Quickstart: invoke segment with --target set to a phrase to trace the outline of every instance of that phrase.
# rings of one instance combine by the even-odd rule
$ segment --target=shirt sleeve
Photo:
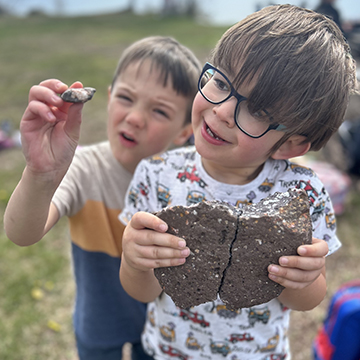
[[[335,213],[329,194],[318,177],[315,177],[310,184],[312,188],[307,190],[310,203],[310,214],[313,225],[313,237],[324,240],[328,243],[329,249],[328,255],[330,255],[341,247],[341,243],[336,233],[337,228],[336,223]]]
[[[78,151],[77,151],[71,164],[66,174],[55,193],[53,197],[52,201],[57,208],[61,217],[64,216],[71,216],[77,213],[82,208],[85,201],[83,194],[85,193],[82,189],[90,187],[89,179],[92,179],[89,163],[87,165]]]

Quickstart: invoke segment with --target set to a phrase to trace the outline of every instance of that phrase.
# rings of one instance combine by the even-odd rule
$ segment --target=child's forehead
[[[225,65],[227,64],[222,64],[217,67],[228,79],[231,83],[235,90],[244,89],[248,92],[251,92],[255,87],[258,81],[259,74],[252,74],[250,72],[247,76],[243,76],[244,71],[243,67],[243,63],[239,62],[233,66]]]
[[[120,75],[123,73],[132,73],[130,74],[137,76],[135,77],[142,76],[146,73],[150,75],[158,75],[159,71],[160,71],[159,67],[153,60],[149,59],[138,59],[128,63],[122,70],[120,73]]]
[[[242,60],[236,59],[233,63],[220,61],[220,65],[216,66],[228,79],[235,90],[241,95],[247,97],[254,108],[260,108],[265,109],[271,114],[275,121],[280,122],[286,122],[286,126],[291,127],[289,120],[293,114],[289,107],[283,105],[288,101],[284,101],[290,96],[284,88],[276,86],[278,85],[273,80],[274,76],[267,74],[267,68],[263,63],[256,67],[249,63],[250,59],[246,58],[240,59]],[[282,75],[277,72],[280,77]]]
[[[144,59],[142,60],[135,60],[126,65],[120,72],[116,81],[116,82],[120,82],[131,79],[143,81],[145,85],[149,79],[157,83],[163,87],[172,86],[172,80],[171,76],[167,76],[165,72],[161,67],[161,66],[154,61],[150,59]]]

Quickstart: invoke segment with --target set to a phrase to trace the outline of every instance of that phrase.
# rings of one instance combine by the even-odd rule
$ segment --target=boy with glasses
[[[163,154],[160,163],[154,159],[145,160],[139,164],[129,189],[125,208],[119,218],[127,224],[123,239],[123,252],[120,277],[124,288],[132,297],[148,303],[148,319],[143,336],[143,344],[158,359],[171,359],[174,355],[186,359],[216,359],[220,354],[226,359],[289,359],[290,355],[287,333],[289,322],[290,310],[306,311],[315,308],[326,294],[325,256],[337,250],[341,245],[337,237],[333,207],[324,186],[313,171],[290,162],[289,158],[304,155],[308,150],[320,150],[343,121],[349,96],[356,88],[355,65],[343,36],[333,21],[312,11],[288,5],[271,6],[249,16],[228,30],[219,41],[213,53],[211,64],[206,64],[198,83],[199,91],[194,100],[192,115],[195,147],[179,149]],[[162,290],[153,272],[153,268],[182,265],[190,253],[184,240],[166,233],[167,224],[149,212],[159,211],[164,205],[162,193],[166,190],[168,205],[184,205],[197,200],[221,200],[239,206],[257,202],[274,192],[283,192],[292,187],[304,188],[308,194],[313,225],[313,244],[298,247],[298,256],[282,256],[278,263],[268,266],[269,278],[285,287],[281,295],[265,304],[227,314],[216,310],[225,308],[220,300],[187,309],[187,317]],[[149,191],[136,199],[130,195],[142,183]],[[229,342],[233,335],[248,339],[239,343]],[[164,331],[171,328],[172,337],[163,337]],[[191,343],[199,346],[186,346]]]

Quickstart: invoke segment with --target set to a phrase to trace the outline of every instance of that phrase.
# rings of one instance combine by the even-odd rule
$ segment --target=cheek
[[[152,125],[148,127],[147,133],[147,137],[148,143],[155,147],[159,144],[164,142],[168,139],[170,138],[170,131],[171,133],[170,127],[159,124],[150,124]]]
[[[209,106],[209,102],[206,101],[199,92],[198,92],[195,97],[193,102],[192,111],[192,117],[196,117],[200,115],[199,114]]]
[[[166,127],[162,124],[155,124],[148,129],[147,138],[148,148],[150,148],[156,152],[162,151],[168,148],[177,133],[178,133],[171,124],[166,124]]]
[[[238,139],[238,151],[246,158],[250,161],[260,162],[264,162],[268,159],[270,155],[270,151],[274,145],[277,140],[277,135],[276,139],[271,137],[272,134],[269,133],[269,136],[265,135],[264,137],[257,139],[253,139],[244,134],[237,128],[235,129],[240,132]]]
[[[113,118],[110,113],[108,113],[107,128],[107,134],[109,139],[110,139],[115,136],[117,132],[116,131],[116,127],[114,123]]]
[[[191,122],[193,127],[194,133],[202,124],[202,117],[203,119],[202,113],[209,108],[209,104],[199,93],[195,96],[192,108],[191,117]]]
[[[107,121],[107,129],[108,137],[112,137],[117,136],[118,130],[118,125],[122,122],[125,117],[124,113],[120,108],[112,106],[108,106]]]
[[[113,124],[114,125],[122,121],[126,115],[126,109],[114,100],[115,101],[110,101],[108,105],[108,115],[109,123]]]

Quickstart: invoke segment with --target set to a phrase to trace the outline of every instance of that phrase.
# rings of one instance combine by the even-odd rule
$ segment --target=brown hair
[[[138,61],[141,63],[147,60],[151,61],[152,66],[154,66],[161,72],[161,80],[165,87],[170,79],[174,90],[179,94],[189,99],[189,104],[186,117],[186,123],[191,123],[191,109],[193,100],[197,91],[197,84],[201,71],[201,65],[199,61],[192,51],[171,37],[153,36],[139,40],[128,47],[122,54],[119,60],[113,79],[111,89],[113,87],[120,74],[131,64]]]
[[[341,32],[333,21],[322,15],[310,10],[290,5],[268,6],[248,16],[225,32],[214,50],[212,60],[213,64],[227,72],[233,79],[234,86],[238,87],[242,82],[255,79],[256,83],[249,97],[249,102],[254,109],[267,109],[274,118],[274,122],[287,126],[286,134],[272,150],[274,151],[293,134],[305,135],[311,144],[311,150],[320,150],[341,124],[344,118],[350,95],[356,91],[356,65],[350,54],[350,49]]]

